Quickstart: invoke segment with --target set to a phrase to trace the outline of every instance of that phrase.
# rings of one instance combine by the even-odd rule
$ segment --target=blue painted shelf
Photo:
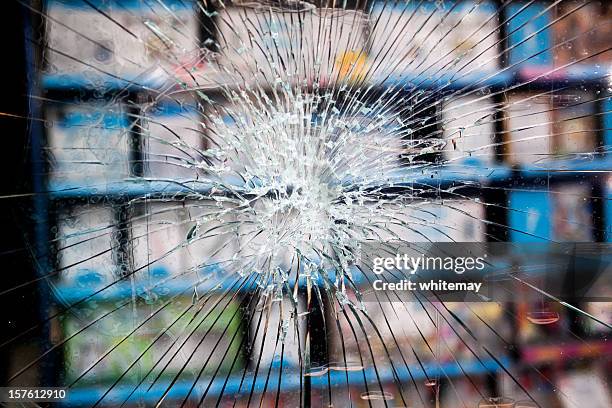
[[[477,160],[465,160],[456,164],[440,165],[428,165],[406,168],[388,176],[384,184],[375,184],[364,182],[365,186],[372,188],[412,186],[447,186],[451,184],[465,183],[475,187],[497,183],[510,183],[517,179],[527,182],[531,180],[547,177],[554,181],[557,178],[580,177],[594,177],[608,173],[612,170],[612,155],[606,153],[600,157],[589,155],[575,159],[553,160],[527,166],[513,167],[499,164],[485,165]],[[50,199],[59,200],[94,197],[103,197],[108,199],[129,198],[165,198],[190,196],[196,199],[205,199],[213,195],[224,195],[236,193],[247,193],[243,183],[236,178],[227,180],[223,185],[198,180],[172,181],[154,180],[143,178],[131,178],[123,181],[107,182],[85,186],[79,183],[49,183],[47,193]],[[345,185],[358,184],[360,180],[342,180]],[[229,190],[226,186],[232,186]]]
[[[470,360],[458,362],[436,364],[432,363],[424,364],[425,372],[419,365],[402,366],[396,367],[397,377],[402,384],[411,384],[412,380],[420,381],[434,377],[443,376],[455,377],[465,375],[480,375],[502,371],[500,364],[507,368],[510,364],[510,358],[500,355],[498,362],[493,359]],[[395,380],[392,369],[375,371],[372,367],[361,371],[343,372],[335,371],[329,372],[329,380],[332,386],[346,387],[348,375],[348,384],[355,387],[364,386],[364,375],[370,388],[378,386],[377,375],[382,383],[390,383]],[[255,393],[263,391],[267,384],[267,392],[274,392],[278,388],[279,374],[277,370],[271,373],[268,380],[265,375],[259,375],[253,385],[253,377],[247,377],[241,390],[242,375],[232,375],[223,391],[225,395],[238,396],[249,392],[251,388],[255,388]],[[96,402],[105,393],[105,388],[95,386],[69,389],[67,400],[63,402],[63,406],[70,407],[89,406]],[[168,384],[160,382],[147,392],[148,385],[144,385],[138,388],[129,399],[130,403],[144,403],[151,406],[156,403],[166,390]],[[297,391],[300,386],[300,374],[297,370],[293,372],[284,370],[281,379],[281,388],[284,393]],[[121,385],[114,388],[104,399],[105,404],[119,404],[126,399],[133,392],[133,387]],[[167,396],[167,400],[181,400],[186,396],[193,385],[193,381],[182,380],[175,383],[170,390]],[[224,378],[214,378],[207,396],[218,396],[223,387]],[[311,377],[313,389],[326,389],[328,382],[328,374],[320,377]],[[197,384],[200,389],[207,388],[209,381],[201,381]],[[191,398],[198,401],[201,395],[194,391]]]
[[[427,74],[407,74],[399,76],[391,77],[381,83],[383,88],[395,87],[409,90],[417,88],[426,88],[442,89],[446,91],[469,90],[476,88],[488,88],[492,90],[500,90],[526,83],[528,87],[539,88],[554,85],[558,86],[583,85],[609,85],[609,77],[612,67],[590,64],[576,64],[565,68],[554,68],[550,66],[540,66],[517,69],[505,69],[496,73],[484,72],[463,73],[438,75],[434,78]],[[42,77],[42,88],[47,91],[95,91],[110,95],[123,91],[145,92],[155,91],[167,83],[170,78],[150,75],[146,76],[135,76],[124,79],[102,73],[86,75],[76,74],[47,74]],[[207,91],[214,91],[215,87],[207,87]]]

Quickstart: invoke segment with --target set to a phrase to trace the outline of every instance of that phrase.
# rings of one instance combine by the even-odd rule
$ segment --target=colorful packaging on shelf
[[[495,112],[491,98],[483,98],[478,96],[454,98],[444,104],[441,111],[443,124],[445,145],[444,150],[444,157],[452,164],[460,163],[465,159],[473,159],[485,165],[491,164],[494,160],[495,150],[493,146],[495,133]]]
[[[439,77],[441,72],[459,72],[463,74],[476,76],[482,72],[494,72],[499,66],[498,48],[494,45],[498,39],[497,25],[499,24],[496,14],[495,6],[489,2],[484,2],[478,5],[466,2],[450,10],[451,5],[444,2],[421,2],[416,6],[411,2],[401,2],[390,4],[380,2],[374,6],[372,13],[372,26],[370,60],[382,61],[375,71],[382,77],[388,74],[417,76],[424,81],[430,76]]]
[[[185,281],[195,284],[198,279],[198,269],[189,269],[195,265],[188,250],[184,245],[188,240],[187,236],[194,222],[188,218],[194,203],[178,203],[174,204],[157,202],[141,203],[136,206],[132,220],[131,238],[130,242],[135,270],[140,281],[152,283],[151,279],[158,280],[173,276]]]
[[[552,223],[552,236],[555,242],[588,242],[593,240],[593,209],[591,205],[592,190],[589,185],[575,184],[556,184],[553,189],[562,189],[562,194],[551,194],[552,206],[552,213],[549,215]]]
[[[191,385],[201,369],[200,383],[208,385],[209,374],[218,370],[221,375],[239,371],[245,365],[245,357],[239,346],[244,336],[243,317],[238,300],[228,303],[224,308],[212,309],[211,313],[196,314],[198,308],[190,295],[176,300],[171,305],[156,313],[151,313],[162,307],[163,301],[142,303],[135,307],[123,307],[103,318],[94,326],[83,328],[88,322],[109,312],[116,307],[111,303],[98,304],[95,309],[85,307],[77,310],[63,321],[64,331],[69,334],[84,329],[84,333],[67,342],[64,349],[66,365],[66,381],[72,381],[82,375],[81,384],[88,383],[100,384],[103,380],[110,384],[125,373],[122,384],[131,383],[142,379],[142,374],[151,370],[150,381],[160,375],[159,383],[165,385],[175,376]],[[138,323],[148,319],[148,323],[132,334]],[[97,358],[112,349],[111,353],[98,362]],[[130,341],[123,341],[128,334]]]
[[[57,237],[61,238],[58,242],[56,250],[58,265],[62,270],[59,276],[59,282],[86,289],[90,287],[97,286],[105,282],[110,283],[117,279],[117,267],[115,261],[119,261],[112,247],[117,237],[114,228],[116,221],[115,216],[109,206],[98,206],[90,204],[86,207],[76,207],[60,212],[57,228]]]
[[[123,179],[129,175],[128,162],[129,158],[128,151],[130,140],[130,123],[122,105],[105,104],[81,104],[77,107],[69,105],[51,105],[46,112],[46,122],[53,126],[47,129],[50,182],[55,185],[66,183],[87,183],[84,185],[100,186]]]
[[[548,216],[551,212],[550,194],[544,190],[535,190],[513,191],[509,194],[508,209],[508,224],[510,228],[510,237],[513,242],[537,242],[550,239],[551,231],[551,223]]]
[[[197,13],[186,3],[171,10],[165,8],[160,4],[153,3],[145,5],[135,1],[124,7],[119,3],[105,2],[101,5],[102,13],[84,3],[64,3],[57,1],[51,1],[48,10],[48,56],[49,73],[64,75],[73,74],[88,80],[90,76],[102,76],[103,81],[112,81],[114,75],[135,81],[157,70],[168,73],[180,72],[180,68],[191,60],[193,51],[199,48],[197,41],[198,27]]]
[[[597,107],[597,102],[592,94],[581,91],[576,91],[564,94],[556,95],[554,102],[553,149],[556,155],[562,156],[574,153],[594,153],[599,131],[598,118],[595,114]]]
[[[584,306],[584,310],[591,315],[604,322],[612,322],[612,302],[608,301],[597,301],[595,302],[587,302]],[[603,299],[605,298],[610,299],[612,298],[612,283],[609,276],[602,275],[594,287],[595,293],[592,295],[599,296]],[[609,333],[609,329],[600,323],[592,319],[585,319],[586,331],[590,334],[604,334]]]
[[[167,203],[152,200],[147,203],[138,204],[135,208],[131,224],[131,244],[134,267],[139,272],[135,275],[138,280],[144,282],[151,281],[152,276],[156,279],[175,279],[174,283],[187,282],[192,286],[207,276],[212,279],[211,273],[223,273],[223,270],[239,248],[239,242],[235,238],[236,230],[222,226],[231,224],[235,217],[220,217],[217,213],[217,202],[210,200],[188,200],[178,203]],[[218,274],[215,278],[222,279]]]
[[[594,153],[597,145],[599,129],[598,118],[595,114],[598,102],[593,94],[579,90],[569,90],[562,93],[549,94],[551,92],[531,93],[514,93],[509,96],[506,125],[507,129],[505,147],[507,162],[511,164],[519,164],[527,166],[541,166],[555,159],[568,159],[575,158],[575,153]]]
[[[568,408],[576,406],[602,407],[608,407],[612,406],[612,401],[608,384],[607,375],[604,368],[596,371],[581,371],[575,370],[566,372],[561,374],[558,380],[558,388],[565,392],[556,394],[561,402],[561,407]]]
[[[604,64],[609,64],[612,60],[608,49],[610,45],[610,38],[612,38],[612,26],[610,22],[612,18],[612,7],[608,1],[588,2],[581,0],[562,1],[556,9],[558,21],[553,24],[552,28],[555,44],[559,45],[553,49],[556,66],[562,66],[576,62],[587,65]]]
[[[482,242],[486,241],[485,208],[480,202],[467,200],[448,200],[441,205],[424,202],[416,204],[398,218],[413,228],[409,230],[405,227],[391,228],[396,235],[390,239],[401,239],[407,242]]]
[[[276,11],[272,8],[250,4],[244,7],[228,7],[220,10],[217,19],[221,58],[218,62],[236,75],[248,75],[241,79],[249,82],[255,74],[256,81],[265,84],[274,84],[277,80],[292,83],[297,79],[306,81],[302,85],[312,85],[314,80],[318,80],[320,85],[345,79],[352,80],[359,78],[364,72],[366,56],[365,49],[369,20],[368,15],[360,11],[327,8],[307,10],[293,13]],[[329,58],[330,54],[336,58]]]
[[[277,370],[281,370],[281,357],[283,371],[298,376],[300,375],[300,363],[301,357],[299,353],[300,345],[304,345],[304,338],[306,331],[306,314],[298,315],[294,314],[294,306],[286,297],[282,299],[283,295],[276,291],[278,287],[273,290],[264,289],[258,292],[261,296],[253,300],[258,303],[250,305],[254,312],[249,330],[251,366],[253,370],[257,365],[261,368],[266,367],[266,373],[271,366]],[[304,310],[306,305],[300,305],[298,310]],[[283,290],[288,291],[287,286]],[[264,375],[261,370],[259,374]],[[318,313],[314,311],[310,313]]]
[[[549,96],[527,93],[515,93],[510,96],[507,103],[506,120],[507,126],[503,144],[505,161],[510,164],[531,165],[537,165],[550,159],[553,152],[552,123],[553,123],[552,104]]]
[[[159,110],[147,117],[146,129],[142,130],[146,143],[147,175],[152,178],[170,178],[180,181],[196,180],[198,173],[198,164],[203,160],[202,153],[206,144],[205,130],[196,111],[188,109],[181,109],[177,107],[167,107]]]
[[[589,242],[593,240],[593,223],[590,186],[573,183],[557,183],[549,186],[550,191],[539,189],[516,191],[511,192],[509,196],[509,220],[510,232],[512,241],[525,242],[552,240],[558,242]]]

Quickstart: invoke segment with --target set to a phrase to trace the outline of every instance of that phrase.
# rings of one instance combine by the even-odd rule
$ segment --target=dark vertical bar
[[[508,240],[508,228],[506,228],[508,221],[508,210],[505,208],[508,201],[508,195],[506,190],[498,189],[486,189],[482,192],[484,201],[487,204],[485,208],[485,218],[489,221],[494,222],[486,224],[487,241],[492,242],[504,242]],[[507,147],[503,144],[506,127],[506,97],[505,93],[495,92],[492,98],[495,109],[494,118],[494,133],[493,137],[495,162],[501,164],[505,161],[507,151]],[[498,51],[501,55],[500,68],[506,67],[508,63],[507,49],[508,45],[506,24],[501,24],[507,17],[503,0],[496,0],[495,5],[498,19],[499,33],[499,39],[505,39],[499,42],[498,47]]]
[[[593,217],[593,237],[595,242],[606,242],[606,217],[605,210],[606,192],[604,187],[606,180],[596,176],[592,190],[592,197],[591,204]]]
[[[34,30],[32,17],[26,7],[22,7],[22,15],[24,31],[24,38],[26,83],[28,99],[27,115],[29,119],[28,126],[30,141],[30,156],[32,172],[32,181],[34,225],[34,255],[36,259],[35,271],[40,278],[49,273],[51,266],[49,255],[49,208],[48,197],[46,193],[46,181],[47,167],[44,153],[45,133],[42,120],[43,116],[42,101],[36,97],[40,95],[39,82],[39,57],[36,42],[37,37]],[[47,321],[52,304],[51,293],[47,277],[38,283],[38,292],[40,312],[39,317],[42,323],[39,335],[41,351],[51,348],[51,322]],[[57,363],[57,356],[52,353],[42,359],[39,365],[42,369],[40,380],[41,385],[48,386],[57,386],[59,370]],[[31,7],[36,8],[36,2],[31,2]]]
[[[487,242],[503,242],[508,241],[508,213],[507,209],[508,195],[505,189],[488,188],[483,191],[483,201],[487,204],[485,208],[485,218],[490,222],[486,224]],[[506,93],[495,92],[492,98],[495,109],[494,120],[494,133],[493,137],[495,162],[501,165],[505,160],[508,149],[504,143],[506,126]],[[498,51],[501,55],[500,68],[507,66],[509,57],[507,52],[508,42],[505,38],[507,34],[506,24],[501,24],[506,18],[503,0],[495,0],[499,31],[499,39],[504,39],[498,43]],[[500,396],[501,390],[499,374],[487,375],[485,389],[489,396]],[[513,306],[509,303],[505,303],[506,309]],[[513,326],[517,326],[518,322],[512,321]],[[513,333],[517,332],[518,327],[514,327]]]
[[[134,269],[131,240],[131,226],[130,219],[131,215],[130,206],[128,203],[120,203],[114,210],[115,221],[114,242],[115,240],[116,249],[113,254],[119,277],[130,277]]]
[[[485,204],[485,219],[489,221],[486,225],[487,242],[506,242],[509,238],[509,231],[507,227],[508,221],[508,211],[505,204],[508,202],[508,195],[506,189],[496,188],[486,188],[481,190],[482,200]],[[492,244],[491,248],[495,248],[496,246]]]
[[[145,176],[145,148],[142,134],[145,124],[141,117],[141,106],[146,97],[137,93],[129,96],[127,110],[129,126],[128,135],[128,172],[130,177],[139,178]],[[130,276],[133,273],[134,265],[131,236],[131,219],[134,209],[130,203],[129,197],[125,197],[120,199],[114,207],[114,213],[116,224],[114,235],[117,247],[114,253],[115,261],[120,277]]]
[[[593,237],[596,242],[606,242],[606,226],[612,224],[606,219],[605,208],[605,203],[607,199],[606,194],[606,175],[600,176],[596,176],[592,192],[593,229]],[[596,117],[596,125],[599,130],[596,133],[596,153],[596,158],[600,160],[605,160],[606,156],[604,149],[606,145],[606,132],[611,132],[611,130],[606,130],[606,115],[612,115],[612,113],[603,113],[607,110],[606,103],[606,99],[602,99],[596,103],[596,109],[598,113],[602,113]],[[605,89],[599,89],[603,92],[607,92]],[[600,88],[603,86],[599,85]]]
[[[321,303],[315,293],[314,287],[312,290],[306,324],[306,333],[308,334],[310,367],[323,367],[328,365],[329,361],[325,311],[328,309],[325,306],[325,300]],[[303,407],[309,407],[313,406],[312,395],[312,376],[304,376],[304,384]],[[306,288],[303,287],[301,295],[305,300],[307,299]]]
[[[2,11],[9,17],[0,28],[0,36],[14,39],[5,43],[3,49],[6,54],[11,56],[11,63],[4,66],[4,75],[12,81],[5,81],[0,99],[0,112],[12,113],[19,116],[27,117],[26,86],[26,57],[24,51],[25,32],[23,22],[27,15],[16,2],[10,2]],[[27,254],[19,250],[26,244],[20,226],[20,217],[15,216],[15,209],[23,204],[29,207],[29,200],[2,199],[0,203],[0,222],[3,228],[0,238],[0,251],[4,252],[1,258],[3,270],[7,272],[2,274],[0,289],[9,289],[22,282],[35,278],[34,272],[28,263]],[[0,169],[5,177],[0,184],[0,195],[5,196],[21,192],[32,191],[26,184],[31,184],[31,158],[26,150],[23,138],[26,134],[27,126],[26,120],[0,116],[0,124],[5,136],[2,147],[4,154],[0,163]],[[4,343],[22,331],[38,319],[40,311],[37,307],[38,301],[32,291],[19,291],[11,294],[5,294],[0,297],[0,306],[5,313],[6,322],[0,335],[0,342]],[[9,367],[16,357],[11,347],[3,347],[0,351],[0,367]],[[10,373],[5,369],[0,371],[0,380],[4,385]],[[21,271],[20,275],[7,271]]]
[[[130,125],[128,142],[129,146],[129,173],[131,177],[143,177],[145,173],[145,152],[144,141],[142,137],[142,129],[144,128],[145,124],[141,118],[141,112],[140,105],[145,100],[143,96],[136,94],[129,99],[128,118]]]
[[[311,359],[312,354],[310,350],[312,341],[311,340],[312,334],[311,329],[313,325],[312,318],[312,306],[308,303],[307,288],[303,285],[299,288],[300,296],[306,306],[306,311],[311,313],[307,314],[306,325],[306,335],[305,339],[308,344],[305,344],[305,352],[309,349],[309,355],[305,357]],[[312,405],[312,376],[303,376],[304,382],[304,388],[302,405],[306,408],[310,408]],[[304,368],[305,373],[307,369],[313,366],[312,359],[309,367],[307,364]]]
[[[505,109],[506,97],[505,93],[496,93],[493,96],[493,101],[496,111],[494,115],[494,130],[495,132],[493,140],[495,147],[494,151],[495,155],[495,161],[498,163],[503,163],[507,152],[507,146],[503,144],[506,126],[505,125]],[[498,47],[498,52],[501,53],[500,68],[508,66],[508,54],[507,50],[508,46],[507,33],[507,29],[506,24],[501,24],[507,17],[502,0],[495,0],[498,18],[499,34],[499,39],[505,39],[499,42]]]
[[[494,148],[495,162],[499,164],[504,163],[508,153],[508,145],[503,143],[505,139],[504,137],[506,128],[505,124],[506,120],[506,95],[502,93],[495,93],[492,98],[496,110],[493,117],[494,123],[494,134],[493,138]]]
[[[498,375],[487,375],[485,381],[485,389],[487,394],[492,397],[498,397],[500,388],[499,380],[497,376]]]
[[[215,26],[216,19],[214,14],[217,10],[214,4],[203,1],[197,9],[198,16],[201,23],[199,33],[200,38],[199,41],[202,47],[214,52],[218,51],[217,42],[216,24]]]

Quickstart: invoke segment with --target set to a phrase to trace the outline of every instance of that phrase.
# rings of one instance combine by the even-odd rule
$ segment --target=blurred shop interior
[[[195,7],[192,0],[115,4],[113,15],[123,28],[109,23],[102,12],[107,3],[50,0],[6,3],[1,28],[4,38],[4,91],[0,95],[0,118],[4,135],[0,207],[3,272],[1,301],[4,312],[2,361],[3,382],[68,335],[86,329],[90,321],[110,312],[131,295],[130,282],[123,282],[104,294],[96,292],[113,276],[143,267],[152,258],[161,258],[142,279],[165,279],[199,265],[198,254],[209,252],[219,243],[204,243],[190,251],[164,255],[169,246],[178,245],[194,231],[189,221],[197,211],[181,200],[156,200],[153,195],[147,207],[130,206],[132,187],[117,187],[128,177],[167,181],[187,176],[190,171],[166,165],[176,131],[193,144],[203,143],[192,128],[201,113],[174,103],[162,104],[149,114],[149,141],[143,144],[131,118],[140,114],[138,102],[152,100],[148,91],[158,79],[156,71],[146,77],[132,75],[129,64],[114,58],[114,52],[128,57],[142,67],[160,62],[154,51],[165,38],[149,35],[174,21],[158,17],[165,12],[193,36],[172,38],[173,42],[200,40],[202,48],[213,47],[204,40],[211,30],[224,30],[229,42],[233,28],[213,21],[242,7],[240,3],[221,9]],[[488,90],[445,98],[443,103],[421,113],[428,131],[453,141],[427,159],[467,166],[470,175],[449,171],[450,184],[475,176],[474,187],[461,191],[465,198],[445,195],[446,205],[427,208],[436,227],[427,232],[432,241],[542,243],[612,243],[612,116],[611,81],[612,5],[605,1],[563,1],[552,9],[547,1],[483,1],[469,19],[461,18],[476,2],[462,1],[450,14],[454,29],[430,42],[450,53],[481,22],[509,22],[476,45],[481,77],[487,77]],[[546,407],[611,406],[612,346],[609,329],[557,302],[536,303],[449,303],[445,307],[467,327],[476,328],[469,341],[461,342],[453,324],[429,325],[429,311],[417,303],[383,304],[369,315],[372,323],[381,326],[381,341],[370,354],[390,352],[394,361],[431,354],[427,340],[438,345],[434,359],[410,360],[405,371],[381,364],[379,380],[393,399],[388,406],[402,406],[402,399],[391,384],[398,378],[406,384],[435,381],[440,407],[476,406],[486,393],[525,401],[528,394]],[[112,386],[119,398],[130,399],[129,388],[114,387],[116,379],[135,386],[143,372],[124,371],[199,293],[184,289],[193,283],[178,278],[152,298],[142,295],[137,306],[120,310],[97,326],[99,335],[77,335],[19,377],[19,385],[74,384],[74,406],[91,406]],[[250,298],[243,290],[221,313],[205,318],[180,353],[196,355],[187,363],[162,354],[174,339],[162,339],[142,359],[142,371],[159,360],[164,363],[152,370],[163,390],[181,370],[198,373],[202,361],[212,361],[202,380],[214,377],[207,403],[228,402],[214,393],[240,394],[235,405],[246,406],[260,400],[240,392],[245,373],[265,367],[253,382],[271,380],[271,373],[284,372],[284,379],[261,396],[261,405],[300,406],[300,354],[289,347],[279,362],[277,346],[242,312]],[[359,336],[345,337],[353,328],[348,317],[322,333],[314,344],[329,362],[360,351]],[[339,397],[367,392],[357,380],[328,398],[327,375],[309,378],[312,406],[342,406]],[[390,29],[399,18],[394,7],[368,7],[362,9],[385,15],[386,27],[368,27],[369,55],[380,55]],[[132,327],[124,324],[151,314],[157,299],[177,295],[178,301],[158,315],[150,326],[123,342]],[[41,262],[63,271],[54,277],[52,290],[12,290],[24,282],[40,279]],[[597,301],[575,305],[604,322],[612,322],[612,302]],[[194,379],[174,382],[165,404],[181,402]],[[55,304],[76,304],[79,309],[56,320],[41,319],[60,310]],[[129,406],[153,406],[155,401],[138,394]],[[597,284],[603,297],[612,295],[611,281]],[[151,221],[178,226],[160,231],[148,229]],[[486,345],[492,354],[475,357],[473,345]],[[220,105],[227,103],[210,86],[204,90]],[[508,379],[503,367],[511,367],[523,388]],[[383,402],[356,398],[354,406],[372,406]],[[135,78],[147,86],[126,87],[124,78]],[[271,332],[282,326],[281,313],[269,323]],[[129,40],[126,30],[149,41],[144,44]],[[506,50],[500,58],[489,53],[498,43]],[[206,66],[194,65],[192,75],[205,75]],[[97,234],[107,224],[118,230],[108,235]],[[102,67],[109,75],[101,81],[94,73]],[[342,382],[349,368],[332,373]],[[117,348],[97,365],[96,360],[117,344]],[[77,250],[58,251],[87,239]],[[511,266],[520,269],[525,260],[517,257]],[[432,64],[439,55],[424,48]],[[434,401],[434,397],[426,386],[423,399]],[[392,52],[383,63],[396,64]],[[575,37],[567,47],[553,47]],[[90,165],[100,159],[106,166]],[[237,358],[223,359],[223,352]],[[231,126],[231,118],[219,126]],[[218,327],[215,318],[227,323]],[[416,234],[405,239],[419,241]],[[96,367],[80,377],[94,363]]]

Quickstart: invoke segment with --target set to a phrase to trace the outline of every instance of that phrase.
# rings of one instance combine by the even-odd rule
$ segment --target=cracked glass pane
[[[12,280],[0,296],[16,296],[33,290],[38,300],[36,318],[15,326],[0,347],[15,353],[6,374],[7,387],[66,387],[66,406],[184,406],[611,407],[610,334],[612,327],[612,194],[611,9],[606,1],[392,1],[46,0],[20,3],[27,54],[28,111],[1,115],[27,119],[32,180],[23,194],[0,197],[18,207],[27,230],[24,246],[32,272]]]

